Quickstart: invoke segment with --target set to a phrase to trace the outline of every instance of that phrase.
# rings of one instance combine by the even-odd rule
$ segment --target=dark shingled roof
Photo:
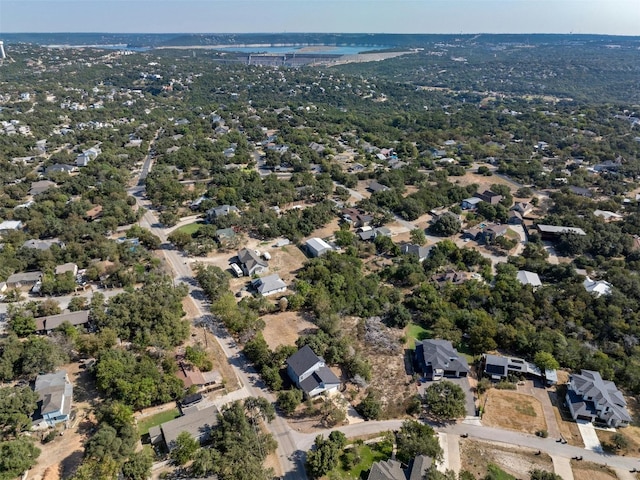
[[[318,362],[323,362],[323,359],[315,354],[311,348],[307,344],[287,359],[287,364],[292,370],[294,374],[298,377],[308,370]]]

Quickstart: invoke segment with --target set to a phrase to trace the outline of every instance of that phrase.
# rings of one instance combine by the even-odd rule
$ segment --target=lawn
[[[178,231],[187,233],[191,235],[195,233],[200,229],[203,224],[199,222],[193,222],[195,223],[188,224],[178,228]]]
[[[176,418],[180,416],[180,411],[176,408],[171,410],[165,411],[138,421],[138,429],[141,436],[146,435],[151,427],[163,424],[164,423]]]
[[[424,340],[432,337],[432,332],[417,324],[413,323],[409,323],[405,329],[406,347],[412,350],[415,348],[415,340]]]
[[[355,442],[346,448],[342,456],[340,465],[337,469],[342,478],[349,478],[358,479],[362,477],[364,473],[369,471],[373,463],[384,460],[388,460],[391,457],[393,445],[391,439],[386,439],[377,443],[369,444],[364,444],[361,442]]]

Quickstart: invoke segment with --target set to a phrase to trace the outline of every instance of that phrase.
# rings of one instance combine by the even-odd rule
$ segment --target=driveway
[[[577,424],[585,446],[585,449],[590,450],[601,453],[602,451],[602,447],[597,435],[594,427],[592,423],[582,420],[578,420]]]

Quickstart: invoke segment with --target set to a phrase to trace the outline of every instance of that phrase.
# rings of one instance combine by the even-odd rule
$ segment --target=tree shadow
[[[84,455],[82,450],[76,450],[68,456],[61,461],[59,469],[61,478],[68,478],[72,476],[80,465],[82,461]]]
[[[414,351],[410,349],[405,349],[404,352],[404,359],[405,373],[411,377],[414,373]]]

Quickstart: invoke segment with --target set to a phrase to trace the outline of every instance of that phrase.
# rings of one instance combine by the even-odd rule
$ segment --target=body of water
[[[315,54],[349,55],[369,52],[367,51],[381,50],[387,47],[382,46],[331,46],[312,45],[308,46],[258,46],[246,47],[232,46],[215,48],[217,50],[247,53],[288,54],[298,53],[303,54]]]

